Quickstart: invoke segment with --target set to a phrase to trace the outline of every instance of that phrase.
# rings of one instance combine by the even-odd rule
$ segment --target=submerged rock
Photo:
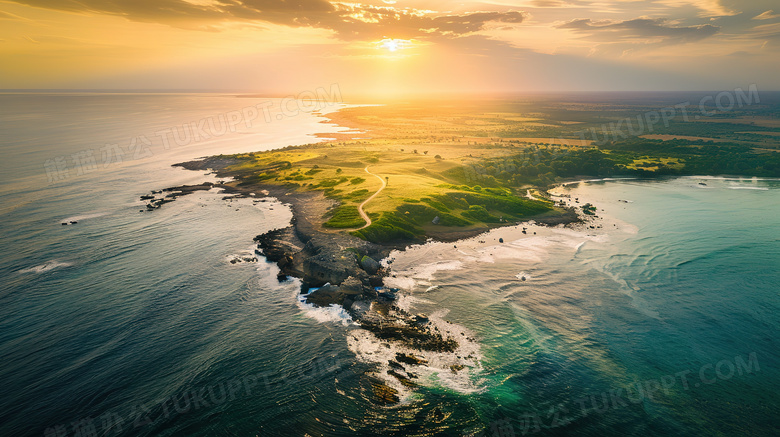
[[[398,395],[399,392],[395,389],[390,387],[383,383],[378,381],[373,381],[372,383],[373,393],[377,402],[383,405],[389,405],[398,403],[400,399]]]
[[[391,369],[387,371],[388,374],[394,377],[403,385],[407,387],[417,387],[417,384],[414,382],[408,377],[401,374],[396,371]]]
[[[414,365],[420,365],[427,364],[426,360],[417,357],[412,354],[396,353],[396,361],[407,364]]]

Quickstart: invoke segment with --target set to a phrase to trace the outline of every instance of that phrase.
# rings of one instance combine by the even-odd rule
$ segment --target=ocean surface
[[[280,100],[207,94],[130,95],[116,94],[0,94],[0,235],[3,239],[0,260],[0,436],[276,436],[467,435],[718,436],[780,434],[780,295],[780,181],[746,178],[694,177],[652,181],[630,180],[592,181],[562,186],[555,192],[570,202],[594,203],[599,219],[576,230],[528,225],[501,229],[458,243],[432,243],[393,253],[391,285],[403,289],[401,304],[415,312],[425,312],[443,328],[476,341],[467,352],[475,365],[455,373],[444,357],[429,356],[429,365],[419,370],[420,387],[402,390],[402,403],[390,408],[376,403],[371,380],[388,378],[383,367],[392,350],[352,323],[340,308],[314,309],[299,302],[297,281],[277,282],[275,265],[263,261],[231,263],[235,256],[252,257],[254,236],[289,223],[290,210],[277,202],[225,199],[218,192],[195,192],[148,214],[138,196],[169,186],[213,180],[213,175],[169,167],[174,163],[206,155],[264,150],[318,141],[312,134],[340,132],[319,114],[339,106],[282,112]],[[252,105],[271,111],[253,119]],[[234,124],[220,133],[219,120]]]

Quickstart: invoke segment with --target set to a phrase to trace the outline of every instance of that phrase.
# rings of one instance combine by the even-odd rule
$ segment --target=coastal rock
[[[363,294],[363,283],[358,279],[354,277],[350,276],[339,285],[339,289],[342,294],[347,295],[356,295]]]
[[[340,284],[349,277],[359,268],[353,255],[345,253],[338,253],[331,250],[323,250],[322,252],[314,256],[306,258],[303,262],[304,281],[311,286],[315,286],[324,285],[325,283]]]
[[[394,292],[390,291],[383,291],[378,293],[378,297],[383,300],[388,301],[392,301],[396,299],[396,295]]]
[[[368,256],[363,256],[360,262],[360,266],[370,275],[375,275],[378,271],[381,266],[377,261],[372,258]]]
[[[383,284],[383,277],[379,275],[371,275],[369,278],[369,285],[372,287],[381,287]]]
[[[340,291],[339,287],[327,284],[306,295],[306,301],[317,306],[326,307],[334,303],[341,304],[345,298],[344,294]]]
[[[425,314],[418,313],[412,317],[412,320],[416,323],[426,323],[430,320],[429,319]]]
[[[365,286],[360,279],[353,277],[349,277],[338,286],[327,284],[309,293],[306,297],[307,302],[323,307],[333,304],[337,304],[341,305],[346,309],[352,309],[351,313],[356,314],[365,314],[371,310],[371,301],[366,299],[376,298],[370,294],[375,292],[370,288]]]
[[[417,357],[412,354],[396,353],[396,361],[402,363],[413,365],[420,365],[427,364],[426,360]]]

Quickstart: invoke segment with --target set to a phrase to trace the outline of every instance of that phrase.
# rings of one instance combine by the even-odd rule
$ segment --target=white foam
[[[463,268],[463,263],[459,260],[447,260],[415,266],[407,270],[402,274],[394,276],[386,277],[384,281],[385,285],[392,288],[397,288],[406,290],[410,290],[418,284],[431,285],[429,281],[433,280],[436,273],[440,271],[448,271],[459,270]]]
[[[55,260],[51,260],[44,263],[43,264],[25,269],[19,270],[18,273],[34,273],[39,274],[48,272],[55,269],[73,266],[73,263],[65,262],[60,262]]]
[[[754,190],[767,191],[770,189],[766,187],[741,186],[730,186],[727,188],[737,190]]]
[[[529,274],[523,271],[514,276],[519,280],[522,281],[530,281],[532,278]]]
[[[440,352],[424,351],[408,348],[400,342],[381,340],[372,333],[363,329],[352,330],[347,337],[348,348],[354,353],[359,361],[376,365],[375,376],[380,379],[387,385],[397,390],[402,403],[408,401],[414,393],[413,389],[405,386],[395,377],[386,373],[391,369],[403,375],[403,371],[391,368],[388,362],[395,359],[397,353],[411,354],[428,362],[420,365],[403,364],[407,372],[416,375],[411,380],[419,385],[444,388],[465,394],[481,392],[485,389],[486,383],[479,375],[483,369],[481,362],[482,358],[479,343],[467,339],[473,338],[473,333],[464,327],[446,322],[443,318],[447,311],[438,311],[429,317],[429,323],[435,326],[444,338],[454,338],[460,346],[453,352]],[[461,370],[453,371],[451,366],[464,366]]]
[[[393,277],[388,277],[384,278],[384,285],[390,288],[394,288],[406,290],[411,290],[417,285],[417,281],[413,278],[405,276],[397,276]]]
[[[298,306],[302,311],[304,315],[313,319],[321,323],[339,323],[345,326],[347,326],[353,323],[352,318],[342,306],[336,304],[332,304],[327,307],[319,307],[306,302],[306,296],[308,295],[299,294],[297,288],[296,289],[295,293]]]
[[[780,180],[780,178],[773,178],[747,177],[731,177],[715,176],[701,175],[699,176],[680,176],[677,178],[683,179],[712,180],[735,181],[776,181]]]
[[[412,308],[416,303],[431,304],[432,302],[426,299],[418,297],[408,294],[398,294],[395,303],[396,306],[401,309],[408,312],[412,312]]]

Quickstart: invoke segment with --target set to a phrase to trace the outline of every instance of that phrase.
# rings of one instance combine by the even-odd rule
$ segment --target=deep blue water
[[[459,244],[429,244],[398,254],[392,267],[414,310],[438,315],[470,331],[478,340],[481,367],[459,376],[445,370],[422,372],[422,386],[408,395],[402,405],[388,408],[375,403],[370,384],[379,367],[363,353],[375,344],[351,341],[360,330],[331,313],[311,311],[297,303],[297,282],[277,283],[275,266],[264,262],[231,264],[228,257],[253,250],[252,236],[288,223],[290,213],[283,205],[224,200],[218,193],[201,193],[182,198],[153,213],[139,213],[141,194],[170,185],[208,180],[208,175],[169,168],[171,163],[208,154],[258,150],[313,141],[305,134],[331,129],[311,115],[259,125],[207,142],[170,148],[154,142],[150,158],[129,159],[50,183],[45,162],[111,143],[126,144],[133,137],[246,106],[244,99],[210,95],[86,96],[0,96],[0,127],[5,158],[0,183],[2,249],[0,295],[0,435],[282,436],[287,435],[583,435],[778,435],[780,332],[780,244],[780,181],[700,178],[582,183],[560,191],[596,205],[603,220],[601,229],[562,230],[528,226],[528,235],[506,228]]]

